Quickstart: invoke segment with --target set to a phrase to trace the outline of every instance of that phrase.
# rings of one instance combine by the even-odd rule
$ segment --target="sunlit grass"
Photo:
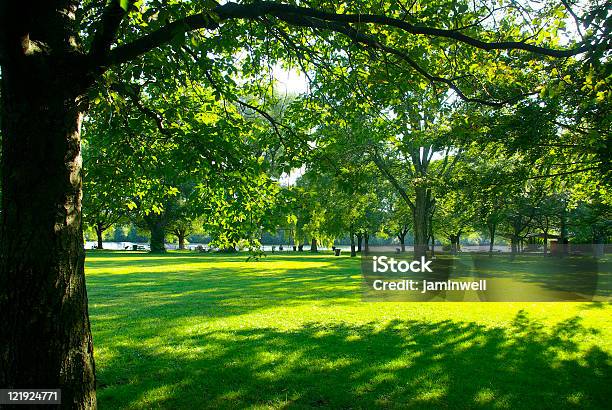
[[[209,255],[177,253],[165,256],[117,252],[91,252],[87,258],[87,277],[98,379],[99,408],[295,408],[325,407],[340,408],[404,407],[431,408],[606,408],[609,397],[612,329],[610,323],[611,306],[607,303],[370,303],[361,302],[359,261],[341,256],[284,254],[249,262],[244,255]]]

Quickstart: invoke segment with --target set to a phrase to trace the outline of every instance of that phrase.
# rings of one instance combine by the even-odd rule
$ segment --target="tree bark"
[[[177,234],[178,240],[178,249],[180,250],[184,250],[186,249],[185,244],[185,237],[186,237],[185,233],[181,233],[179,232],[178,236]]]
[[[435,255],[435,237],[432,231],[431,236],[431,257],[433,258]]]
[[[513,235],[511,238],[511,250],[512,254],[516,254],[518,251],[518,245],[519,239],[517,235]]]
[[[150,217],[148,221],[148,225],[150,232],[151,237],[150,240],[150,251],[153,253],[163,253],[166,251],[165,244],[166,224],[162,215],[157,215],[156,216]]]
[[[351,257],[356,257],[355,237],[355,234],[353,230],[353,226],[351,224],[350,233],[351,252]]]
[[[97,249],[103,249],[103,236],[104,228],[102,223],[97,223],[95,228],[97,237]]]
[[[362,251],[363,235],[362,233],[358,233],[356,234],[357,240],[357,252],[359,253]]]
[[[494,244],[495,238],[496,228],[495,224],[493,224],[489,223],[488,225],[490,240],[489,249],[489,253],[492,254],[494,249]]]
[[[367,233],[364,233],[364,250],[366,254],[369,253],[369,233],[365,232]]]
[[[451,245],[451,252],[452,254],[456,254],[458,250],[457,247],[457,235],[451,234],[450,233],[449,238]]]
[[[80,135],[87,87],[85,65],[75,50],[67,50],[67,37],[77,38],[76,33],[67,29],[76,6],[69,2],[45,2],[27,7],[17,2],[0,4],[1,45],[10,53],[2,65],[1,100],[2,148],[2,208],[0,238],[0,387],[5,388],[61,388],[63,408],[86,409],[96,407],[93,346],[88,315],[84,270],[84,249],[81,215],[82,181]],[[24,33],[36,32],[38,47]],[[54,55],[45,54],[47,48],[53,50]]]
[[[313,237],[311,240],[311,245],[310,252],[313,253],[319,252],[318,251],[317,246],[317,239]]]
[[[428,223],[428,232],[429,234],[427,240],[428,244],[431,239],[431,257],[433,258],[435,255],[435,241],[433,227],[433,213],[430,209]]]
[[[426,255],[428,244],[427,238],[428,236],[428,217],[429,211],[427,190],[423,187],[417,187],[415,190],[415,197],[413,213],[414,231],[414,254],[415,260]]]
[[[568,237],[567,226],[567,216],[565,206],[563,206],[561,210],[559,218],[560,218],[560,236],[558,242],[559,256],[563,256],[569,253],[568,244],[568,240],[567,235]]]
[[[406,234],[405,233],[403,233],[398,234],[398,239],[400,243],[400,248],[402,253],[405,252],[405,238]]]

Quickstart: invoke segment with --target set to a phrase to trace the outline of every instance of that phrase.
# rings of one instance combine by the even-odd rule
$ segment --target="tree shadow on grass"
[[[139,345],[115,344],[98,373],[98,400],[101,408],[242,408],[252,406],[280,408],[544,408],[607,408],[610,384],[610,355],[596,347],[580,351],[580,341],[598,331],[583,326],[579,317],[573,317],[548,329],[521,310],[508,328],[488,328],[475,323],[450,321],[432,322],[393,320],[385,324],[375,323],[360,325],[310,323],[294,330],[282,331],[272,328],[255,328],[227,331],[202,331],[174,339],[171,344],[163,342]]]

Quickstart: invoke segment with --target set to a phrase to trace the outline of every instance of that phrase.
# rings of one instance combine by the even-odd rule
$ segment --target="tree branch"
[[[164,124],[164,120],[162,116],[154,110],[147,107],[140,101],[139,95],[139,91],[134,90],[128,85],[116,85],[111,87],[120,94],[125,96],[129,98],[140,112],[154,121],[158,129],[163,135],[168,136],[172,133]]]
[[[127,62],[151,50],[169,42],[178,35],[191,31],[204,28],[209,29],[217,28],[219,23],[231,19],[255,19],[269,14],[289,24],[313,27],[319,26],[323,23],[343,23],[340,27],[350,23],[362,24],[369,23],[398,28],[403,31],[410,34],[452,39],[470,46],[488,51],[497,50],[521,50],[553,57],[570,57],[586,52],[591,46],[585,45],[570,49],[552,49],[531,44],[522,41],[488,42],[471,37],[456,30],[449,30],[426,26],[416,25],[394,18],[382,15],[364,14],[338,14],[305,7],[291,5],[268,1],[260,1],[250,4],[239,4],[231,2],[215,7],[211,12],[192,15],[175,21],[134,41],[111,50],[101,62],[102,65],[112,65]]]
[[[93,39],[89,55],[95,60],[104,56],[110,48],[112,44],[116,39],[119,28],[124,17],[128,12],[122,8],[118,0],[110,0],[107,4],[102,13],[100,24]],[[132,1],[128,2],[131,6]]]
[[[372,157],[374,163],[392,185],[406,202],[414,212],[414,204],[411,200],[406,191],[400,184],[399,182],[390,172],[385,166],[375,147]]]
[[[312,17],[321,20],[348,23],[370,23],[399,28],[404,31],[411,34],[453,39],[480,49],[489,51],[496,50],[522,50],[553,57],[569,57],[586,52],[589,47],[585,45],[571,49],[551,49],[526,43],[522,41],[492,42],[486,42],[466,35],[456,30],[449,30],[426,26],[414,25],[405,21],[381,15],[363,14],[339,14],[317,10],[310,8],[265,2],[264,5],[270,9],[268,13],[284,20],[284,15],[293,14]]]

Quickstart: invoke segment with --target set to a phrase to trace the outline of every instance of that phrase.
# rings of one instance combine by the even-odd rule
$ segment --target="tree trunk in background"
[[[596,258],[602,258],[605,254],[605,248],[604,243],[605,237],[601,229],[598,229],[595,225],[592,229],[593,256]]]
[[[350,234],[351,252],[351,257],[355,257],[356,256],[355,241],[355,236],[352,225],[350,229]]]
[[[358,233],[356,234],[357,240],[357,251],[358,253],[362,251],[363,234],[362,233]]]
[[[565,207],[563,207],[560,216],[560,237],[558,241],[559,255],[562,256],[568,253],[569,250],[568,247],[567,230],[566,211]]]
[[[298,245],[298,251],[301,252],[303,251],[303,247],[304,245],[305,244],[301,243]]]
[[[84,98],[88,85],[78,81],[86,78],[84,60],[75,50],[66,50],[69,37],[78,38],[71,30],[73,11],[69,2],[42,2],[31,5],[15,2],[1,2],[0,7],[0,38],[9,56],[2,66],[1,94],[2,158],[2,207],[0,237],[0,382],[1,388],[62,388],[62,407],[74,409],[96,408],[93,347],[88,314],[84,270],[85,257],[81,217],[82,178],[81,159],[81,123],[85,107]],[[34,29],[41,44],[38,48],[22,35]],[[56,54],[49,56],[43,50],[48,46]]]
[[[313,237],[311,240],[311,246],[310,251],[311,253],[315,253],[318,252],[317,246],[317,242],[316,238]]]
[[[150,251],[153,253],[162,253],[166,251],[165,245],[165,241],[166,227],[162,216],[157,216],[150,219],[148,225],[150,232]]]
[[[518,251],[518,242],[519,238],[515,235],[514,234],[511,238],[511,250],[512,254],[516,254]]]
[[[433,233],[432,231],[431,238],[431,253],[432,259],[435,255],[435,238]]]
[[[97,223],[95,230],[96,230],[97,240],[97,249],[103,249],[103,235],[104,229],[102,224],[101,223]]]
[[[364,233],[364,250],[366,254],[369,253],[369,235],[366,231],[366,233]]]
[[[149,214],[143,219],[150,233],[150,252],[155,253],[164,253],[166,250],[165,246],[166,226],[166,220],[164,214]]]
[[[400,248],[402,253],[405,252],[405,238],[406,234],[405,233],[403,234],[399,233],[401,234],[398,234],[398,239],[400,243]]]
[[[494,249],[494,243],[496,231],[496,227],[495,224],[488,223],[488,228],[490,237],[489,252],[491,254],[492,254]]]
[[[417,187],[415,190],[415,197],[413,213],[414,239],[414,254],[415,260],[426,255],[428,244],[427,238],[428,236],[428,201],[426,188],[422,187]]]
[[[431,257],[433,258],[435,251],[434,247],[435,247],[434,239],[433,224],[433,210],[428,210],[428,216],[429,214],[428,223],[428,234],[427,243],[429,244],[431,240],[432,247],[431,248]]]
[[[548,253],[548,230],[545,230],[543,233],[543,243],[544,241],[543,247],[543,251],[545,257]]]
[[[178,242],[178,249],[180,250],[184,250],[186,249],[185,244],[185,238],[186,236],[184,232],[179,232],[178,236],[177,234]]]
[[[456,254],[457,252],[456,239],[455,235],[451,234],[448,238],[449,238],[451,246],[451,254]]]

